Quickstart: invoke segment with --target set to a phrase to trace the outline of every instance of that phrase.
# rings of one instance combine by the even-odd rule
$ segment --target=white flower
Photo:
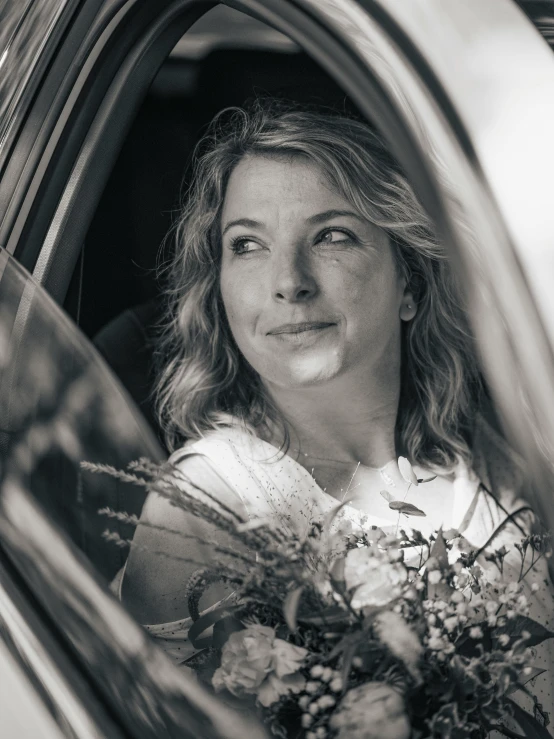
[[[338,709],[331,717],[328,725],[337,732],[337,739],[409,739],[411,732],[411,727],[406,712],[403,697],[398,691],[385,683],[379,682],[371,682],[348,691],[341,702]]]
[[[304,689],[305,681],[302,675],[298,673],[284,676],[280,679],[272,672],[262,684],[257,693],[257,698],[262,706],[267,707],[278,701],[284,695],[288,693],[299,693]]]
[[[322,710],[333,707],[336,703],[336,699],[330,695],[325,695],[320,697],[318,701],[319,708]]]
[[[404,662],[411,675],[418,682],[422,679],[418,667],[419,660],[423,651],[423,646],[415,633],[401,616],[391,611],[386,611],[378,614],[374,621],[374,630],[381,642],[385,644],[392,653]]]
[[[382,606],[387,604],[400,594],[402,585],[406,583],[407,577],[407,570],[401,563],[397,562],[392,563],[377,555],[368,548],[350,549],[344,561],[344,577],[348,590],[355,590],[351,604],[354,609],[362,609],[366,607]]]
[[[275,637],[274,628],[253,624],[245,629],[231,634],[222,650],[221,665],[214,673],[212,683],[216,691],[225,689],[238,697],[242,697],[247,694],[255,694],[261,704],[267,707],[278,700],[283,695],[289,692],[299,692],[305,688],[305,679],[297,672],[308,653],[306,649],[295,646]]]
[[[325,667],[323,671],[321,676],[321,680],[325,682],[329,682],[333,677],[334,675],[334,671],[329,667]]]
[[[445,644],[444,640],[440,637],[431,637],[428,642],[428,648],[434,651],[438,651],[442,650]]]
[[[435,585],[439,583],[441,581],[442,577],[442,573],[438,570],[431,570],[428,575],[428,579],[430,584]]]
[[[459,622],[458,616],[452,616],[444,620],[444,627],[450,632],[452,631],[458,626]]]

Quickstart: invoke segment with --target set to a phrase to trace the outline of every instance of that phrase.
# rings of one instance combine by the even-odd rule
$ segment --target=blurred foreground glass
[[[150,432],[102,361],[54,302],[6,252],[0,249],[0,553],[6,553],[47,615],[58,637],[66,644],[111,710],[116,712],[131,736],[228,737],[261,737],[265,734],[216,700],[176,668],[106,590],[106,579],[114,575],[122,561],[119,550],[102,539],[104,524],[98,510],[107,506],[120,510],[140,512],[143,500],[116,480],[80,473],[80,461],[87,460],[123,467],[141,455],[157,461],[163,456]],[[132,533],[123,527],[119,533],[124,539]]]

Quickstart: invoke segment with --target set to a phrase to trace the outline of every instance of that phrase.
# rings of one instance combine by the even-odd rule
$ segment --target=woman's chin
[[[331,380],[339,374],[340,370],[340,362],[336,356],[331,358],[318,356],[296,358],[295,360],[286,362],[276,360],[274,368],[279,368],[279,376],[271,380],[280,387],[293,389],[298,388],[305,388],[325,383]]]

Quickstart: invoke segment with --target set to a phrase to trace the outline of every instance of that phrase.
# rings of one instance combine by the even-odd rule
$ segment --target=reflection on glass
[[[0,531],[3,546],[59,632],[98,687],[104,700],[117,712],[128,729],[136,736],[220,737],[261,736],[253,726],[248,726],[173,667],[145,634],[105,590],[106,578],[111,578],[120,565],[120,552],[101,538],[105,523],[97,511],[105,506],[140,512],[142,499],[119,482],[81,474],[79,465],[83,459],[121,466],[140,456],[161,459],[159,447],[105,366],[56,305],[5,251],[0,250],[0,449],[1,464]],[[97,578],[89,563],[105,578]]]

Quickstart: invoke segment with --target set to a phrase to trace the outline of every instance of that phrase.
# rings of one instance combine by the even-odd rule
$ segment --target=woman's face
[[[220,284],[222,298],[232,333],[242,354],[267,384],[295,388],[319,384],[350,372],[371,373],[397,367],[400,353],[400,310],[403,303],[405,282],[398,274],[387,234],[359,215],[345,198],[330,187],[322,171],[314,164],[302,157],[278,158],[247,156],[240,161],[230,176],[222,211],[221,228],[222,255]]]

